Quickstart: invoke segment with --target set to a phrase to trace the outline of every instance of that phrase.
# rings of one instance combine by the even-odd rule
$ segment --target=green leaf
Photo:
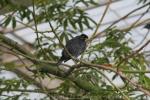
[[[83,26],[81,21],[79,21],[78,23],[81,33],[83,30]]]
[[[84,18],[83,24],[85,24],[87,28],[92,29],[92,28],[89,23],[88,19],[85,17]]]
[[[146,74],[144,78],[145,84],[145,86],[148,88],[150,88],[150,77],[147,77]]]
[[[91,18],[87,16],[86,16],[88,20],[89,20],[93,23],[95,24],[93,25],[97,25],[97,23]]]
[[[14,16],[12,19],[12,24],[13,30],[16,26],[16,20]]]
[[[64,29],[65,31],[68,24],[68,19],[65,19],[64,23],[63,24]]]
[[[16,67],[14,63],[13,62],[9,62],[7,63],[2,64],[6,67],[6,69],[12,70]]]
[[[90,3],[94,5],[98,5],[97,1],[96,3],[95,0],[90,0]]]
[[[76,24],[72,19],[69,19],[69,21],[71,25],[74,29],[77,29]]]
[[[62,42],[65,36],[65,34],[63,32],[60,36],[60,39]]]
[[[9,15],[3,23],[4,27],[7,27],[8,25],[11,21],[12,17],[10,16]]]

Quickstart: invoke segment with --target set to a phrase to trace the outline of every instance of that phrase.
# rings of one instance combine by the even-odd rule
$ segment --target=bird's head
[[[88,36],[84,34],[81,34],[80,37],[80,39],[85,41],[86,40],[88,39]]]
[[[145,28],[149,30],[150,30],[150,23],[148,24],[147,24],[143,27]]]

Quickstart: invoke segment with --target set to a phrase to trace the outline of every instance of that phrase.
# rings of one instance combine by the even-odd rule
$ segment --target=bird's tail
[[[59,65],[64,61],[62,60],[64,59],[60,58],[57,63],[57,65]]]

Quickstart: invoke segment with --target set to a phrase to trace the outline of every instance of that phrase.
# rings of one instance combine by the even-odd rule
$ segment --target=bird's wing
[[[77,37],[74,38],[69,41],[68,42],[66,45],[66,47],[68,50],[73,56],[78,57],[82,52],[83,54],[83,50],[84,51],[86,47],[86,43],[83,41],[82,41]]]
[[[69,50],[73,49],[71,48],[75,46],[73,45],[76,45],[78,41],[79,36],[77,36],[73,38],[72,39],[67,41],[66,46],[67,49]]]

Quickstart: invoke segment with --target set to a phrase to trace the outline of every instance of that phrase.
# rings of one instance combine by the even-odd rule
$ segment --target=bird
[[[150,30],[150,23],[147,24],[143,27],[147,29]]]
[[[71,56],[75,57],[76,58],[84,52],[87,46],[86,40],[88,39],[88,36],[84,34],[80,34],[82,35],[79,35],[75,37],[70,40],[67,41],[65,47],[66,49],[63,49],[61,54],[62,54],[61,58],[58,60],[57,65],[59,65],[63,62],[65,62],[71,59]],[[70,54],[70,55],[68,54],[69,52]],[[65,50],[67,49],[67,51]]]

